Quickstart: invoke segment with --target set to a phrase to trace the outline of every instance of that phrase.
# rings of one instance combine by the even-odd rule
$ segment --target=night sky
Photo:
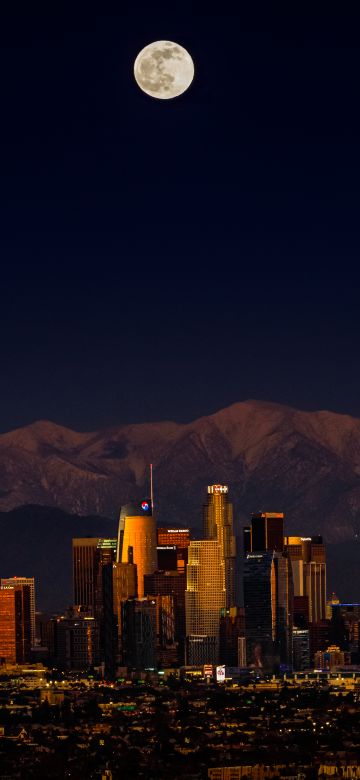
[[[202,3],[170,2],[162,4],[145,1],[113,4],[72,2],[18,5],[15,1],[0,9],[1,72],[0,171],[1,180],[0,431],[46,418],[83,430],[121,423],[168,419],[187,421],[248,397],[269,400],[309,409],[326,408],[360,416],[359,305],[360,184],[359,39],[360,19],[353,4],[319,4],[221,3],[213,14]],[[159,38],[173,40],[190,50],[197,72],[192,86],[183,96],[165,102],[142,94],[133,77],[133,61],[142,47]]]

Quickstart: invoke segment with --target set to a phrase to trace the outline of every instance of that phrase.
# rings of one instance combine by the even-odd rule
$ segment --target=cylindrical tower
[[[127,507],[126,515],[122,517],[123,523],[123,532],[121,556],[121,561],[128,564],[129,558],[129,547],[132,551],[132,559],[137,568],[138,598],[144,597],[144,575],[149,574],[153,574],[157,569],[157,546],[156,523],[155,519],[151,513],[151,501],[143,502],[139,508]]]

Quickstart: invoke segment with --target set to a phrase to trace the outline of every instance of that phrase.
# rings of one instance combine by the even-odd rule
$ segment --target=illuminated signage
[[[141,505],[142,510],[144,511],[148,511],[149,509],[149,503],[145,501],[143,501]]]
[[[167,534],[168,533],[173,533],[171,534],[178,533],[188,533],[189,531],[189,529],[166,529]]]
[[[217,682],[225,682],[225,665],[220,665],[222,666],[216,666],[216,678]]]
[[[227,494],[228,492],[228,486],[224,485],[210,485],[212,486],[208,486],[208,493],[217,495],[220,494]]]
[[[213,669],[212,665],[204,665],[204,677],[212,677],[213,675]]]
[[[157,550],[161,550],[159,551],[166,550],[171,550],[173,551],[177,549],[175,545],[160,545],[162,546],[157,546]]]

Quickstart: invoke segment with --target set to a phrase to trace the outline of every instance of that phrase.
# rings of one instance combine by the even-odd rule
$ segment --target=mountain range
[[[40,421],[0,435],[0,512],[7,512],[17,507],[30,504],[58,508],[77,515],[100,515],[115,520],[121,504],[146,497],[149,493],[149,464],[154,463],[155,504],[158,522],[166,525],[179,523],[194,528],[201,528],[203,504],[208,483],[227,483],[234,506],[237,534],[251,513],[258,511],[284,511],[286,515],[286,530],[304,535],[320,533],[331,543],[356,539],[360,531],[360,419],[327,411],[305,412],[277,404],[250,400],[234,404],[216,413],[185,424],[166,422],[117,426],[89,433],[77,432],[49,421]]]

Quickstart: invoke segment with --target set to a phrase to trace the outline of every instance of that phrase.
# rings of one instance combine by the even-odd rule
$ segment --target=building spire
[[[150,467],[150,496],[151,500],[152,514],[154,514],[154,502],[153,483],[153,465],[151,462]]]

